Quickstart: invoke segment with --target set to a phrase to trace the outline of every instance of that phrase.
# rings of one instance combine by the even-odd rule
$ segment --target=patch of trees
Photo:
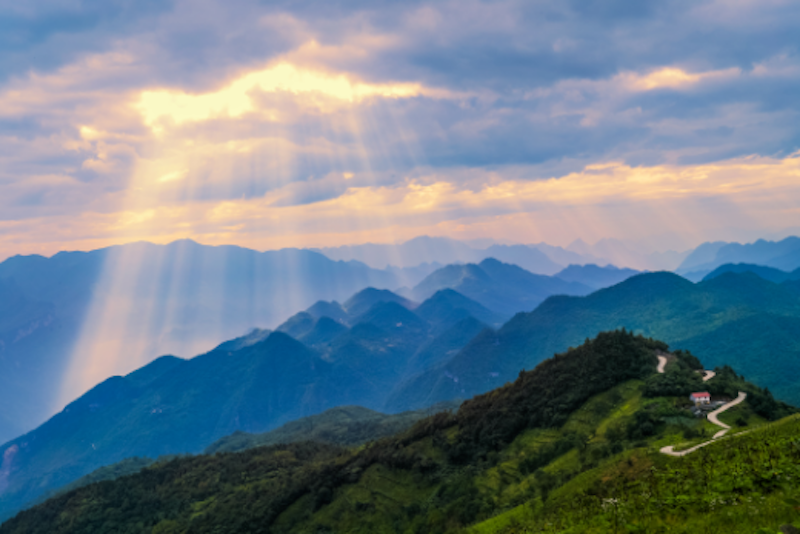
[[[716,376],[707,383],[708,391],[714,396],[722,396],[734,399],[740,390],[747,393],[747,402],[755,413],[770,421],[776,421],[799,411],[795,408],[774,398],[768,388],[763,389],[748,382],[743,377],[738,375],[731,367],[726,365],[715,369]]]
[[[689,368],[678,366],[669,366],[665,373],[655,374],[647,378],[643,392],[645,397],[683,396],[687,396],[693,392],[702,391],[706,387],[700,374]]]
[[[527,428],[546,428],[557,427],[564,423],[571,414],[591,397],[628,380],[646,377],[654,373],[657,363],[654,351],[667,349],[667,344],[622,330],[602,333],[580,346],[546,360],[531,371],[521,371],[517,381],[467,401],[460,408],[456,418],[459,428],[459,441],[450,449],[450,458],[455,462],[468,462],[493,450],[499,450]]]

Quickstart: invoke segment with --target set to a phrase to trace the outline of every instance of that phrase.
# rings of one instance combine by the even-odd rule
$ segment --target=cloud
[[[221,2],[214,0],[134,3],[120,0],[101,5],[78,2],[39,2],[16,5],[9,18],[15,29],[0,38],[0,212],[8,252],[29,240],[28,250],[47,250],[123,239],[204,236],[211,241],[252,239],[262,223],[283,236],[313,235],[336,226],[340,242],[377,228],[477,227],[476,217],[516,217],[557,206],[566,210],[656,198],[606,197],[603,187],[625,190],[627,183],[596,182],[597,165],[618,162],[616,169],[682,169],[679,174],[754,157],[790,161],[800,146],[800,60],[795,36],[800,7],[791,2],[657,2],[457,1],[427,2]],[[692,186],[680,205],[714,197],[710,191]],[[70,227],[49,237],[35,233],[33,225]],[[270,214],[225,218],[220,213],[249,213],[252,205]],[[283,231],[269,224],[274,213],[287,223]],[[357,208],[357,202],[375,203],[380,212]],[[797,225],[796,213],[787,213],[787,225]],[[781,187],[772,180],[763,186],[775,192]],[[673,189],[654,189],[672,200]],[[732,198],[720,181],[720,198]],[[556,201],[570,190],[572,203]],[[328,222],[318,222],[317,213],[329,213]],[[328,211],[332,203],[348,210]]]

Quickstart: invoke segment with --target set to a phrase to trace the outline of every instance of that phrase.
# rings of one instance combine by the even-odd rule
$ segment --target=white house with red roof
[[[697,393],[692,393],[689,397],[691,401],[692,401],[696,404],[710,404],[710,393],[706,392],[695,392]]]

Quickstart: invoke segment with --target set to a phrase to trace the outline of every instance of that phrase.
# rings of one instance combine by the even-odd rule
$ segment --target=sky
[[[161,243],[189,237],[205,244],[236,244],[261,249],[398,241],[424,234],[466,239],[493,238],[509,242],[567,244],[578,237],[590,243],[608,237],[651,243],[656,249],[691,247],[708,240],[750,240],[787,235],[800,229],[800,3],[774,0],[663,0],[388,1],[34,0],[0,5],[0,256],[92,249],[141,239]]]

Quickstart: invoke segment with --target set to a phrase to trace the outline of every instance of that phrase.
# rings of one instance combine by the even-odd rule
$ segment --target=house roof
[[[706,397],[710,397],[710,393],[706,392],[699,392],[695,393],[692,393],[691,396],[695,398]]]

